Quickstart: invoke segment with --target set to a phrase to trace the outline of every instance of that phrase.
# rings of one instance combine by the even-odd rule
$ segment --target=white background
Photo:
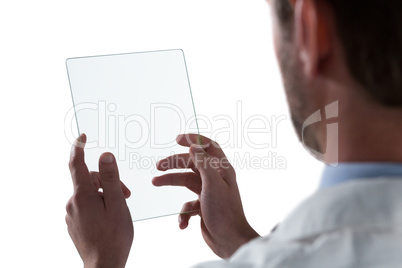
[[[0,247],[0,267],[81,267],[82,263],[68,235],[64,219],[66,203],[72,193],[72,185],[67,165],[70,146],[64,135],[64,116],[72,105],[64,61],[69,57],[180,48],[185,52],[197,113],[212,117],[223,113],[235,118],[237,101],[242,101],[244,116],[263,115],[267,117],[285,115],[289,118],[278,125],[277,148],[254,149],[244,144],[225,149],[228,155],[250,153],[257,156],[265,156],[269,150],[287,159],[287,167],[283,170],[245,168],[236,171],[246,214],[252,226],[262,235],[267,234],[274,225],[279,222],[304,198],[316,189],[321,171],[322,165],[310,156],[298,142],[290,121],[272,44],[269,8],[263,0],[142,0],[120,1],[23,1],[2,1],[0,5],[0,88],[1,130]],[[217,258],[204,243],[200,234],[198,217],[191,220],[188,230],[179,231],[176,216],[163,218],[135,223],[135,238],[127,267],[187,267],[199,262]],[[253,139],[259,142],[270,141],[270,134],[257,134]]]

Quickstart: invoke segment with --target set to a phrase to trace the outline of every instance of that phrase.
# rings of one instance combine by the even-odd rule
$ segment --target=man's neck
[[[389,108],[373,103],[359,103],[355,101],[345,101],[339,100],[338,135],[338,142],[328,141],[327,151],[324,159],[326,163],[339,162],[402,162],[402,138],[401,140],[402,128],[402,109]]]

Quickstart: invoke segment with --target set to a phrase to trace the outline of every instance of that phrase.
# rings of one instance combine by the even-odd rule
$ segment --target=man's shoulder
[[[318,191],[297,207],[284,221],[271,236],[255,240],[239,250],[233,258],[234,262],[250,258],[256,264],[266,267],[399,267],[402,262],[402,197],[400,193],[402,188],[402,180],[379,178],[367,180],[359,180],[346,183]]]
[[[401,193],[402,185],[402,179],[391,179],[385,178],[367,179],[368,180],[361,179],[344,183],[318,191],[301,203],[285,220],[277,230],[273,236],[285,240],[298,239],[323,233],[339,229],[347,228],[351,229],[358,228],[385,228],[398,225],[402,223],[402,197]]]

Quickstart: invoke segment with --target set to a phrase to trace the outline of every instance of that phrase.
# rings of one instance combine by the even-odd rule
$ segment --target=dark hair
[[[326,2],[333,10],[336,22],[338,32],[345,54],[348,67],[351,74],[369,93],[372,97],[382,104],[388,106],[402,106],[402,0],[316,0]],[[274,0],[274,7],[278,15],[281,24],[289,36],[292,31],[293,19],[293,9],[288,0]]]

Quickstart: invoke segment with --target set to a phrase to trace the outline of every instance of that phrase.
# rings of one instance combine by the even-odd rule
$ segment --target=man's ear
[[[294,24],[296,42],[299,52],[299,56],[304,67],[304,72],[307,77],[313,77],[318,75],[323,62],[329,54],[330,50],[330,27],[327,7],[320,3],[320,1],[314,0],[289,0],[290,2],[294,1],[294,5],[295,25]]]

